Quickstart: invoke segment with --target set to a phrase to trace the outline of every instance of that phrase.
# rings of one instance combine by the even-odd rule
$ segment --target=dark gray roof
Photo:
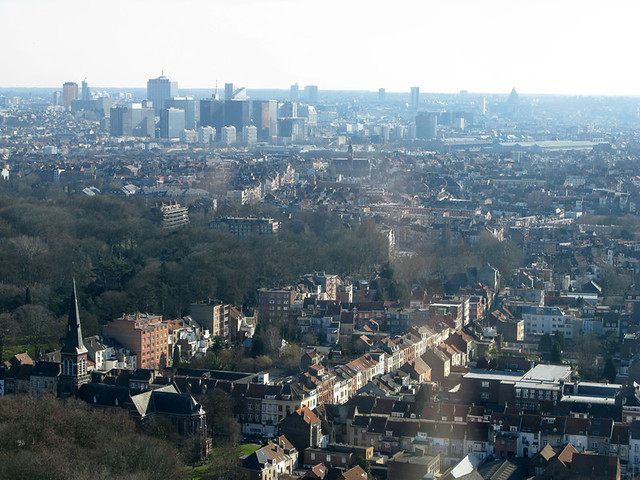
[[[31,372],[32,377],[36,376],[45,377],[55,377],[61,374],[61,365],[56,362],[50,362],[38,361],[34,366]]]
[[[60,352],[75,355],[88,352],[85,346],[84,346],[82,333],[81,329],[80,318],[77,299],[76,284],[74,278],[67,327],[65,345]]]

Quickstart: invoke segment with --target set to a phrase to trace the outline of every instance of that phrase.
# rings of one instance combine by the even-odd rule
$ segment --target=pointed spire
[[[69,313],[67,330],[66,335],[65,345],[61,352],[75,355],[88,352],[83,343],[83,342],[77,297],[75,277],[73,280],[73,287]]]

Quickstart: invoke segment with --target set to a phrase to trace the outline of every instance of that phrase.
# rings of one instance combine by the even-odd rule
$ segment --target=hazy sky
[[[84,77],[94,87],[144,87],[148,78],[159,76],[161,72],[185,88],[208,88],[230,82],[250,88],[288,88],[291,83],[316,84],[322,89],[350,89],[406,91],[415,84],[424,92],[509,92],[513,86],[521,93],[612,94],[640,95],[640,64],[638,60],[640,4],[638,0],[397,0],[393,1],[353,0],[0,0],[0,87],[32,86],[55,87],[66,81],[81,82]]]

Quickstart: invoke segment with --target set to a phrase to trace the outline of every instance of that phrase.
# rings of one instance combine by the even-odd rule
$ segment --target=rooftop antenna
[[[218,96],[218,81],[216,78],[215,85],[215,97],[217,100]]]

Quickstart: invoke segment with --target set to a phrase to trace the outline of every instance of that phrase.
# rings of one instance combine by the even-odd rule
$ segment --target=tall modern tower
[[[277,126],[278,108],[276,100],[265,100],[255,101],[252,102],[252,122],[257,128],[258,140],[267,141],[274,137],[277,137]]]
[[[224,110],[225,126],[234,126],[237,132],[242,132],[243,127],[250,125],[250,104],[248,100],[226,100],[224,103]]]
[[[169,108],[162,109],[160,113],[160,120],[159,124],[160,128],[160,138],[181,138],[185,128],[185,112],[184,110],[171,107]]]
[[[304,87],[305,97],[306,101],[310,104],[316,104],[318,100],[318,89],[317,85],[308,85]]]
[[[225,125],[225,102],[214,98],[204,99],[200,100],[200,125],[206,127],[214,127],[216,130],[216,136],[218,140],[221,134],[221,130]]]
[[[78,87],[77,83],[73,82],[67,82],[63,84],[63,107],[70,107],[73,100],[76,100],[78,97]]]
[[[298,101],[299,99],[299,87],[298,83],[297,83],[290,86],[290,101]]]
[[[75,278],[73,283],[65,342],[65,344],[60,353],[61,357],[62,371],[59,384],[59,392],[62,397],[74,393],[79,386],[90,381],[90,375],[87,370],[88,358],[88,351],[84,345],[80,320],[76,289]]]
[[[437,137],[438,114],[433,112],[421,112],[416,115],[415,123],[416,129],[416,137],[420,139],[433,139]]]
[[[163,76],[153,79],[149,79],[147,83],[147,99],[151,101],[156,115],[165,107],[165,101],[175,96],[177,92],[177,82],[171,82],[167,77]]]
[[[418,108],[419,104],[419,95],[420,97],[419,87],[411,87],[411,107],[414,108]]]
[[[233,83],[225,83],[225,100],[232,100],[234,97],[233,93],[234,93],[235,88]]]
[[[378,91],[378,101],[381,102],[385,102],[386,92],[385,88],[379,88]]]
[[[82,96],[82,100],[91,100],[91,96],[90,89],[85,79],[82,82],[82,90],[81,94]]]

